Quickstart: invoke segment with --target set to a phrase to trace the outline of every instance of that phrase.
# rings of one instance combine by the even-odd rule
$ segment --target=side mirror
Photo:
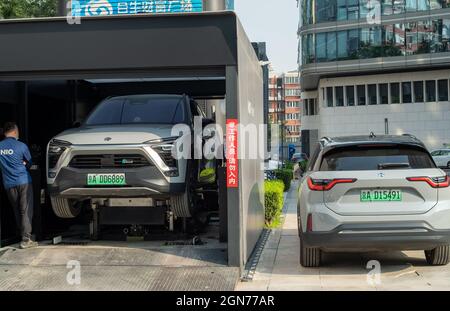
[[[82,127],[81,126],[81,122],[80,121],[76,121],[73,123],[73,127],[76,128]]]

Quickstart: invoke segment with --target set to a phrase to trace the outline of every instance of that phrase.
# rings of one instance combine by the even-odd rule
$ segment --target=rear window
[[[354,148],[342,148],[330,151],[323,157],[320,169],[322,171],[344,171],[367,170],[394,169],[418,169],[435,168],[435,165],[428,153],[422,150],[404,147],[358,147],[358,149]]]
[[[183,98],[159,98],[138,97],[127,99],[113,99],[105,101],[96,108],[86,121],[86,125],[130,124],[175,124],[184,122],[184,111]]]

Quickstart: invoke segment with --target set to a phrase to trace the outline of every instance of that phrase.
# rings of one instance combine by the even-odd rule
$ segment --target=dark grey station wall
[[[215,13],[156,15],[92,17],[82,19],[80,25],[69,25],[64,18],[9,20],[0,20],[0,78],[23,73],[23,75],[78,71],[87,72],[97,71],[158,70],[194,68],[198,71],[203,68],[210,68],[236,65],[237,44],[236,39],[236,17],[234,13]]]

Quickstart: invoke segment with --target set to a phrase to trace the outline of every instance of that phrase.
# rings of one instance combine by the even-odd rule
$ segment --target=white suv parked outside
[[[300,252],[300,261],[303,266],[316,267],[321,264],[321,252],[373,251],[388,250],[424,250],[427,262],[431,265],[446,265],[449,261],[450,227],[450,179],[445,172],[438,168],[422,142],[410,135],[396,136],[356,136],[321,139],[311,157],[308,169],[299,187],[298,212],[298,226],[301,243]]]

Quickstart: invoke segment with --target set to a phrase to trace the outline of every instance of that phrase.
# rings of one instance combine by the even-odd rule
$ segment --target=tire
[[[189,193],[190,189],[187,189],[184,193],[180,195],[172,196],[170,198],[171,211],[173,212],[174,216],[181,218],[188,218],[192,217],[194,208],[194,205],[191,194]]]
[[[321,250],[318,248],[313,248],[305,247],[303,241],[301,234],[300,237],[300,264],[304,267],[320,267],[321,263]]]
[[[448,265],[450,258],[450,247],[449,245],[445,245],[443,246],[439,246],[434,249],[426,251],[425,252],[425,256],[428,264],[434,266]]]
[[[188,172],[186,180],[186,185],[185,192],[178,195],[174,195],[170,197],[170,202],[171,210],[175,217],[182,218],[190,218],[194,216],[196,211],[196,203],[194,195],[195,190],[193,186],[196,182],[196,174],[197,166],[193,162],[189,162],[187,166],[187,170]]]
[[[447,168],[450,169],[450,160],[447,164]]]
[[[81,204],[73,204],[69,199],[58,197],[50,197],[52,208],[56,216],[60,218],[69,219],[77,217],[80,214],[81,210]]]

